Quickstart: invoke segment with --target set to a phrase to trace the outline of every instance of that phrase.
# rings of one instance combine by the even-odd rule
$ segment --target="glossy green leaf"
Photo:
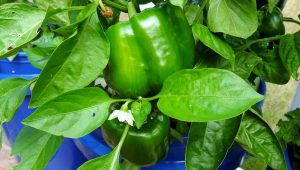
[[[253,70],[256,66],[258,64],[262,62],[262,59],[257,56],[254,54],[247,52],[243,51],[241,52],[237,52],[236,55],[236,65],[235,70],[232,71],[244,79],[248,79]]]
[[[247,38],[253,34],[257,30],[258,24],[258,20],[256,10],[256,0],[242,0],[244,1],[238,0],[213,0],[209,2],[209,6],[207,19],[208,21],[208,26],[211,31],[216,32],[222,32],[234,36],[243,38]]]
[[[162,90],[158,95],[159,99],[158,104],[158,108],[165,114],[173,118],[184,121],[193,122],[203,122],[219,120],[231,118],[239,115],[248,109],[254,104],[263,99],[263,97],[259,94],[248,84],[245,81],[235,74],[229,71],[219,69],[208,68],[204,69],[182,70],[175,73],[168,77],[164,82]]]
[[[56,35],[52,32],[48,32],[47,30],[43,30],[42,36],[38,39],[30,43],[38,47],[45,48],[55,48],[61,44],[64,40],[65,39],[61,36],[58,36]]]
[[[201,52],[201,56],[198,62],[195,66],[194,68],[196,69],[207,68],[217,68],[226,69],[231,71],[238,75],[246,81],[249,77],[251,73],[257,64],[262,62],[262,59],[258,57],[254,54],[248,52],[242,51],[235,54],[236,57],[235,62],[236,64],[234,70],[232,67],[228,60],[227,60],[223,58],[219,55],[211,51]]]
[[[64,38],[60,36],[55,36],[53,32],[43,31],[42,36],[38,39],[35,41],[31,42],[32,45],[34,45],[34,47],[28,48],[24,48],[23,50],[26,54],[30,62],[33,66],[38,68],[43,69],[56,47],[58,46],[63,42]]]
[[[20,132],[18,136],[17,137],[12,150],[12,154],[16,156],[20,156],[21,157],[21,161],[18,165],[13,168],[15,170],[39,170],[44,169],[44,168],[50,160],[57,150],[63,141],[63,137],[54,136],[45,132],[29,127],[25,126]]]
[[[61,27],[55,30],[54,31],[60,34],[66,35],[67,34],[72,34],[76,29],[78,24],[82,22],[88,18],[92,15],[96,13],[96,9],[98,4],[97,2],[93,2],[88,5],[77,15],[76,20],[76,21],[66,26],[62,27]],[[102,32],[101,30],[100,32]]]
[[[234,139],[239,129],[240,124],[242,116],[238,116],[233,118],[219,121],[206,122],[198,123],[192,123],[189,133],[189,137],[187,145],[187,149],[185,155],[185,162],[187,170],[197,170],[201,169],[210,170],[216,170],[220,165],[224,159],[226,155],[228,150],[234,142]]]
[[[188,5],[188,6],[184,8],[185,14],[189,24],[192,25],[196,17],[196,13],[199,8],[199,6],[195,4],[192,4]]]
[[[54,51],[38,79],[32,93],[32,99],[31,97],[30,107],[36,107],[57,96],[68,91],[82,88],[90,84],[94,80],[95,80],[107,65],[109,56],[110,49],[108,40],[97,18],[96,13],[80,25],[78,34],[66,40]]]
[[[44,48],[37,47],[33,48],[26,48],[22,50],[27,54],[28,59],[33,66],[37,68],[43,69],[48,61],[53,51],[53,49],[49,48]]]
[[[58,136],[63,136],[72,138],[76,138],[81,137],[91,132],[103,124],[106,119],[107,119],[109,111],[109,106],[113,101],[104,91],[99,88],[86,88],[68,92],[61,95],[46,103],[40,107],[33,113],[23,121],[23,124],[39,129]]]
[[[262,77],[265,81],[277,84],[284,84],[288,82],[290,78],[290,74],[289,73],[284,66],[282,61],[281,60],[279,55],[278,46],[274,44],[274,47],[271,49],[269,49],[269,42],[265,42],[267,43],[263,43],[255,45],[251,47],[252,51],[255,52],[258,57],[262,58],[262,62],[257,64],[253,71],[257,76]]]
[[[286,170],[287,168],[285,163],[285,159],[279,143],[275,135],[272,130],[264,120],[259,116],[251,112],[246,112],[243,117],[238,134],[236,140],[244,149],[253,155],[262,159],[272,168],[278,170]]]
[[[7,3],[11,3],[15,1],[16,0],[0,0],[0,5]]]
[[[72,5],[72,0],[34,0],[34,3],[41,9],[45,10],[45,11],[49,8],[53,9],[66,8]],[[59,13],[52,17],[54,21],[61,25],[66,25],[70,24],[69,14],[66,12],[62,13]]]
[[[151,112],[152,109],[151,104],[150,102],[141,100],[142,101],[136,101],[131,104],[131,111],[134,118],[135,124],[138,129],[140,129],[144,123],[147,119],[147,117]]]
[[[27,4],[15,3],[9,3],[0,6],[0,26],[1,24],[0,31],[0,58],[8,57],[19,51],[21,47],[30,41],[38,35],[39,29],[43,21],[46,14],[45,12],[37,8],[31,6]]]
[[[272,11],[275,6],[276,6],[279,1],[280,0],[268,0],[268,3],[269,11]]]
[[[235,55],[233,50],[230,45],[226,42],[222,40],[218,37],[209,31],[209,30],[206,26],[199,24],[195,24],[194,26],[193,24],[192,30],[195,36],[205,45],[210,48],[217,53],[223,57],[229,60],[232,65],[234,65],[235,61]]]
[[[296,79],[298,78],[298,74],[297,72],[300,65],[300,31],[298,31],[298,32],[292,35],[290,34],[284,37],[280,40],[279,51],[280,57],[283,62],[283,64],[285,67],[294,78]]]
[[[6,79],[0,80],[0,122],[7,122],[11,120],[15,114],[17,110],[22,103],[26,95],[27,90],[30,84],[30,82],[31,81],[20,78],[8,78],[10,79]]]
[[[120,170],[119,158],[121,149],[125,139],[129,130],[129,125],[127,125],[124,130],[121,138],[118,145],[113,149],[110,153],[95,159],[90,160],[85,163],[78,168],[77,170]]]
[[[279,130],[277,131],[276,136],[279,140],[281,143],[282,148],[286,148],[287,144],[291,144],[292,143],[297,145],[300,146],[299,144],[300,132],[299,134],[300,126],[300,109],[298,108],[285,114],[283,118],[277,123],[277,126]]]
[[[188,0],[169,0],[169,2],[173,5],[178,6],[182,8],[183,8],[185,4],[186,4]]]
[[[78,170],[121,170],[119,163],[119,157],[120,153],[116,151],[118,150],[116,149],[113,150],[113,151],[106,155],[90,160],[86,162],[77,169]]]

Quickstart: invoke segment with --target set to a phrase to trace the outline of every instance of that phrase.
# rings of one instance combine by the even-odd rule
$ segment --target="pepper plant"
[[[234,141],[252,155],[264,161],[270,168],[282,170],[287,169],[281,146],[276,137],[255,106],[257,102],[263,100],[263,96],[257,93],[255,81],[258,76],[271,83],[284,84],[288,82],[291,76],[297,80],[297,70],[300,65],[300,32],[285,34],[284,21],[300,25],[299,19],[284,18],[275,0],[264,1],[246,0],[198,0],[190,1],[184,0],[152,1],[155,6],[144,10],[140,10],[140,5],[151,2],[150,0],[51,0],[47,1],[33,0],[20,2],[4,1],[0,7],[0,58],[11,57],[21,50],[25,51],[31,63],[42,70],[39,76],[31,80],[12,78],[0,81],[0,124],[10,121],[25,97],[27,88],[31,87],[32,93],[29,107],[37,109],[21,123],[25,124],[13,147],[13,154],[21,157],[21,161],[14,169],[43,169],[65,138],[78,138],[86,135],[98,128],[102,128],[103,136],[107,144],[113,149],[111,153],[84,163],[79,169],[84,170],[93,169],[120,169],[128,166],[136,168],[155,165],[168,154],[168,145],[173,140],[181,140],[183,136],[188,136],[188,143],[186,147],[185,160],[186,169],[218,169]],[[128,13],[129,21],[119,21],[120,13]]]

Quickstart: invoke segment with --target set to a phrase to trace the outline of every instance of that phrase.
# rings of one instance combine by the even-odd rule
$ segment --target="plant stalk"
[[[253,44],[266,41],[270,41],[277,40],[285,36],[286,35],[276,35],[278,36],[264,38],[251,41],[244,45],[239,48],[239,50],[245,50]]]
[[[292,18],[285,18],[287,17],[283,18],[283,21],[288,22],[295,23],[299,25],[300,25],[300,21],[298,21]]]
[[[109,0],[103,0],[102,2],[107,5],[112,7],[118,9],[123,12],[128,12],[127,7],[117,3],[113,2]]]
[[[205,7],[209,1],[210,0],[204,0],[204,1],[201,5],[199,9],[197,10],[195,18],[193,22],[193,24],[196,24],[200,18],[201,16],[201,14]]]
[[[137,13],[136,8],[133,2],[129,2],[128,5],[128,12],[129,18],[131,18]]]

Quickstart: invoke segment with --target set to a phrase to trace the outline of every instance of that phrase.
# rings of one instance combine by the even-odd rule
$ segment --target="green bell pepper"
[[[170,126],[170,122],[169,117],[159,113],[154,112],[150,116],[145,124],[139,129],[135,127],[130,127],[129,131],[123,144],[121,151],[121,157],[139,166],[150,166],[155,164],[163,158],[164,158],[168,150],[168,138]],[[118,143],[121,137],[126,124],[120,122],[115,119],[113,120],[108,120],[101,126],[102,130],[103,137],[107,144],[113,149]]]
[[[285,28],[283,22],[283,16],[281,12],[280,8],[276,7],[275,6],[271,13],[270,11],[269,13],[268,5],[266,5],[259,9],[259,11],[262,15],[262,22],[258,29],[261,35],[261,37],[271,37],[277,35],[283,35],[285,32]]]
[[[161,88],[163,82],[169,75],[181,69],[192,68],[194,63],[194,51],[195,45],[192,32],[184,13],[181,8],[168,4],[160,4],[159,6],[144,11],[131,17],[128,22],[122,22],[110,27],[106,32],[111,44],[110,53],[110,58],[109,63],[105,71],[105,78],[109,85],[121,95],[125,97],[134,97],[152,95],[158,92]]]

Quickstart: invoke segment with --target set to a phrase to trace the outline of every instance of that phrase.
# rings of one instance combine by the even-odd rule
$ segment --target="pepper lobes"
[[[168,4],[161,4],[157,7],[145,10],[142,12],[133,16],[126,22],[121,22],[110,27],[106,32],[111,44],[111,54],[108,66],[105,71],[105,78],[109,85],[118,92],[121,96],[128,97],[135,97],[151,95],[159,92],[165,79],[171,74],[182,69],[192,68],[194,64],[194,60],[195,56],[194,51],[195,45],[192,32],[184,13],[181,8]]]

